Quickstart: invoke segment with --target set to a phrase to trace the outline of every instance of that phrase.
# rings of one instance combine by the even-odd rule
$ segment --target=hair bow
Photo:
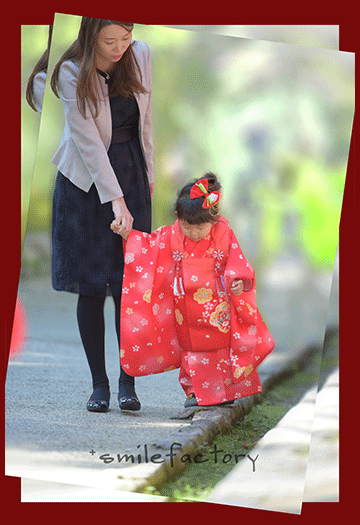
[[[205,197],[204,199],[203,208],[209,208],[215,205],[219,201],[220,197],[220,192],[216,191],[209,193],[208,188],[208,179],[204,178],[196,182],[192,187],[190,191],[190,198],[193,199],[201,197]]]

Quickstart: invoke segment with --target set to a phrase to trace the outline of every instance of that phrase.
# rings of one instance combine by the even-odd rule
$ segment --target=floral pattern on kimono
[[[123,368],[132,376],[145,375],[180,368],[179,381],[186,394],[194,393],[199,405],[215,404],[254,394],[262,391],[256,368],[274,347],[274,343],[257,309],[255,298],[256,292],[254,270],[245,258],[226,219],[222,218],[212,228],[210,234],[203,240],[195,242],[184,236],[177,220],[173,226],[163,227],[150,234],[134,231],[129,236],[126,246],[121,317],[122,334],[121,343],[121,360]],[[234,278],[243,279],[245,284],[243,293],[238,297],[229,291]]]

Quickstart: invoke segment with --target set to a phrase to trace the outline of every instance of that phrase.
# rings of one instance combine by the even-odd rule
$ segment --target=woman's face
[[[95,56],[96,66],[100,69],[105,70],[109,70],[115,63],[119,61],[131,43],[132,39],[132,32],[117,24],[112,24],[102,28],[98,33],[95,51]]]
[[[211,230],[213,224],[209,222],[198,224],[190,224],[180,218],[180,226],[183,234],[187,237],[194,241],[199,241],[208,236]]]

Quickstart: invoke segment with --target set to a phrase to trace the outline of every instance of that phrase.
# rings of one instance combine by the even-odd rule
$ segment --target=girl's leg
[[[138,399],[135,390],[135,385],[134,378],[126,373],[120,366],[119,389],[118,398],[121,409],[132,410],[139,410],[141,407],[140,401]],[[121,301],[121,296],[113,296],[114,301],[115,305],[115,324],[119,347],[120,349],[120,323]]]
[[[87,409],[91,411],[107,411],[109,407],[110,392],[109,387],[109,383],[105,367],[105,350],[104,346],[105,332],[104,307],[105,297],[98,297],[79,295],[77,306],[77,317],[80,335],[91,372],[93,387],[93,393],[88,402]]]

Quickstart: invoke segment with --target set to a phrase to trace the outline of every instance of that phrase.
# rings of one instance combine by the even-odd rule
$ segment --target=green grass
[[[308,362],[303,370],[294,373],[263,395],[261,403],[254,406],[250,412],[240,421],[233,426],[231,432],[218,434],[211,444],[204,443],[203,448],[187,458],[186,468],[178,478],[165,484],[158,490],[154,487],[148,487],[144,489],[145,493],[160,495],[166,497],[171,501],[203,501],[219,481],[240,461],[251,461],[248,456],[255,460],[251,455],[251,450],[261,438],[279,422],[289,409],[296,405],[306,392],[318,382],[318,356]],[[337,349],[338,341],[336,335],[330,339],[326,353],[323,359],[319,385],[323,382],[329,372],[338,365]],[[196,463],[194,458],[197,453],[203,453],[202,459],[207,460],[202,463]],[[217,454],[214,453],[216,447]]]

